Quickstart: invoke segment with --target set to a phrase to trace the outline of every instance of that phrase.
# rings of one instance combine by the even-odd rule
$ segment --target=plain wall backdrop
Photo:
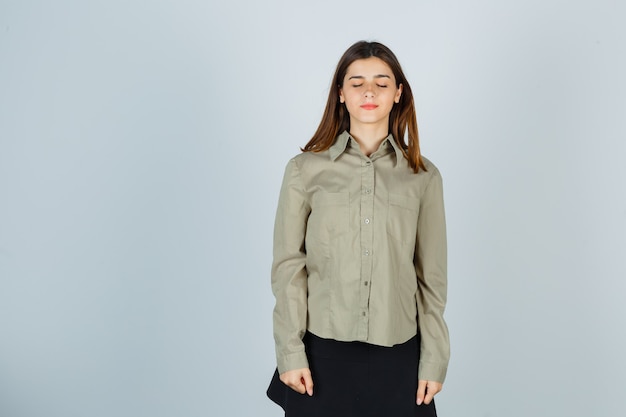
[[[626,379],[626,167],[625,3],[607,0],[451,1],[222,1],[214,0],[36,1],[0,0],[0,417],[118,417],[281,416],[280,409],[264,397],[275,364],[271,324],[273,298],[270,289],[271,242],[275,208],[284,167],[312,135],[321,116],[334,67],[344,50],[358,39],[379,40],[396,52],[415,93],[423,152],[443,173],[449,236],[449,301],[446,316],[451,331],[452,357],[447,381],[437,401],[441,417],[623,416]]]

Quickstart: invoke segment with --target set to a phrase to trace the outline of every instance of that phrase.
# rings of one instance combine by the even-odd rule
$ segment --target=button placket
[[[358,333],[359,339],[364,340],[367,338],[369,325],[369,306],[371,283],[371,277],[373,261],[372,255],[373,239],[373,227],[372,227],[374,203],[374,181],[375,171],[371,160],[365,158],[362,162],[361,177],[361,186],[362,192],[360,202],[360,215],[361,221],[360,226],[361,262],[361,273],[360,277],[361,281],[359,303],[362,311],[361,318],[358,328]]]

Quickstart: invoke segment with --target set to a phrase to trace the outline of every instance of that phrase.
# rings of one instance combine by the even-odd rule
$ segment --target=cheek
[[[361,102],[361,98],[359,94],[347,94],[349,95],[344,95],[344,97],[346,105],[350,106],[354,106]]]
[[[353,102],[348,102],[347,100],[345,104],[348,112],[348,113],[352,113],[356,111],[358,108],[358,104]]]
[[[389,102],[393,104],[399,99],[399,95],[398,95],[397,91],[393,91],[395,92],[390,92],[390,93],[387,97]]]

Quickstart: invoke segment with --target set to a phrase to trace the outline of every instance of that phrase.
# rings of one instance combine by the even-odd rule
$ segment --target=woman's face
[[[390,67],[382,59],[375,57],[356,60],[347,69],[340,92],[340,101],[345,104],[350,116],[351,128],[358,124],[384,124],[386,129],[389,122],[389,115],[394,104],[399,102],[402,91],[402,85],[396,88],[396,80]]]

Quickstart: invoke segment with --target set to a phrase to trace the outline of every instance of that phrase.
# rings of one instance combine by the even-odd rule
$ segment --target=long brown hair
[[[348,67],[356,60],[376,57],[384,61],[391,69],[394,75],[397,87],[402,84],[403,88],[399,103],[393,105],[389,119],[389,131],[413,170],[417,173],[420,168],[426,171],[420,152],[416,115],[412,92],[408,82],[396,57],[391,50],[381,43],[375,42],[360,41],[348,48],[339,61],[332,82],[323,116],[315,134],[302,150],[307,151],[319,152],[329,149],[335,141],[337,135],[350,127],[350,117],[345,105],[339,101],[339,90],[343,87],[343,83]],[[405,135],[408,130],[408,146],[405,141]]]

